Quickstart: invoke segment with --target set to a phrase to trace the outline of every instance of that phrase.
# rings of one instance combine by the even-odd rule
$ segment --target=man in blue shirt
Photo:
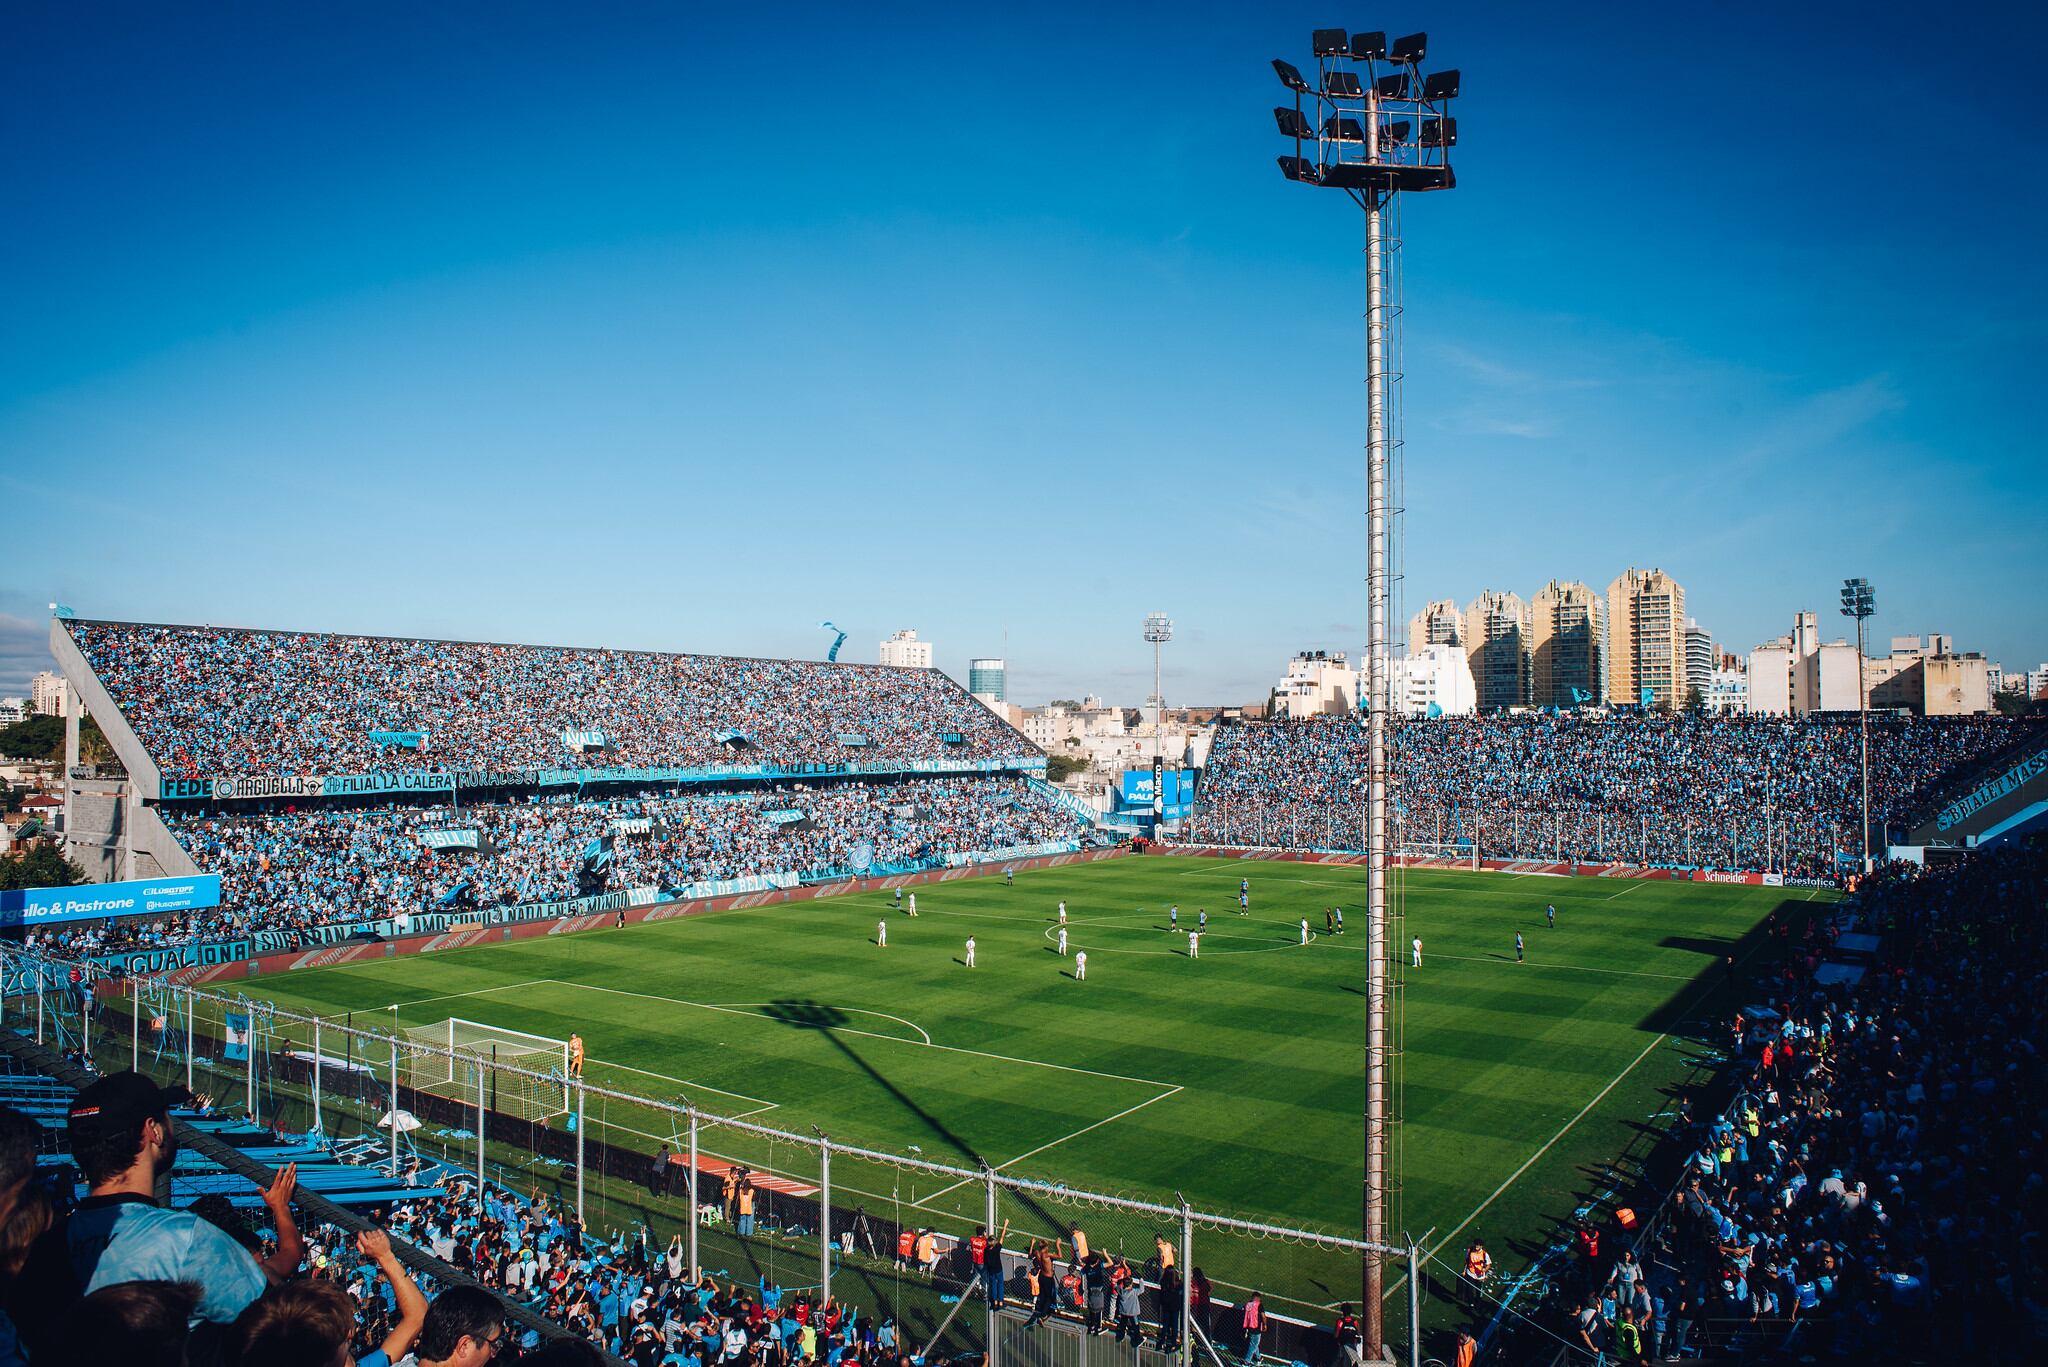
[[[278,1234],[278,1251],[261,1263],[222,1230],[190,1212],[163,1209],[153,1195],[160,1175],[170,1172],[179,1146],[169,1108],[191,1098],[185,1087],[161,1088],[140,1073],[125,1071],[101,1079],[80,1092],[68,1111],[68,1145],[86,1178],[91,1193],[69,1217],[63,1237],[80,1294],[131,1281],[191,1281],[201,1287],[192,1322],[230,1323],[270,1285],[293,1275],[300,1261],[304,1244],[289,1207],[296,1180],[295,1164],[283,1168],[262,1198]]]

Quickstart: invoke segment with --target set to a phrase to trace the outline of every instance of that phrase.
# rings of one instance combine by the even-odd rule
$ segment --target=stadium
[[[326,1164],[320,1191],[346,1207],[405,1200],[428,1227],[482,1183],[654,1256],[680,1239],[691,1267],[883,1307],[904,1334],[970,1349],[990,1334],[1030,1353],[1033,1301],[999,1316],[966,1257],[979,1230],[1018,1286],[1035,1256],[1078,1270],[1078,1236],[1141,1280],[1144,1342],[1173,1347],[1175,1266],[1199,1268],[1204,1335],[1227,1344],[1242,1306],[1259,1295],[1277,1352],[1312,1359],[1355,1303],[1365,921],[1358,798],[1365,732],[1354,718],[1223,726],[1180,829],[1135,841],[1043,778],[1044,756],[940,673],[884,667],[54,619],[50,646],[127,777],[76,782],[70,851],[122,887],[193,899],[189,910],[31,931],[8,960],[6,1007],[41,1046],[107,1071],[128,1066],[212,1098],[207,1129],[248,1156]],[[1729,1020],[1767,1036],[1795,972],[1820,985],[1857,981],[1883,961],[1837,903],[1857,812],[1857,727],[1836,719],[1728,721],[1594,714],[1415,719],[1397,729],[1396,805],[1424,838],[1402,847],[1397,912],[1400,1204],[1422,1335],[1440,1334],[1485,1296],[1503,1350],[1569,1286],[1577,1230],[1677,1240],[1658,1187],[1675,1185],[1672,1118],[1752,1103],[1724,1060]],[[1899,831],[1988,775],[2013,770],[2048,740],[2028,724],[1901,716],[1871,730],[1875,803]],[[1492,1252],[1489,1280],[1468,1288],[1463,1261],[1476,1237]],[[223,1161],[175,1178],[196,1193],[232,1181]]]
[[[1787,148],[1781,74],[1730,65],[1696,88],[1699,47],[1753,42],[1646,11],[1618,38],[1582,16],[1458,18],[1454,36],[1286,26],[1294,57],[1246,59],[1266,17],[800,11],[775,24],[691,6],[564,15],[454,6],[407,15],[139,18],[83,35],[58,11],[9,18],[24,239],[0,418],[22,554],[1,609],[0,760],[0,1367],[1504,1367],[1996,1360],[2041,1352],[2048,668],[2004,670],[2040,609],[1967,590],[1952,528],[1966,526],[2017,583],[2038,577],[2041,476],[2000,371],[2024,290],[1978,279],[2011,206],[1872,225],[1849,125],[1884,126],[1906,160],[1951,169],[1953,120],[1906,117],[1849,35],[1794,13],[1778,40],[1828,98],[1801,106],[1800,179],[1751,228],[1721,217],[1721,166]],[[1945,351],[1873,352],[1900,310],[1871,288],[1870,244],[1944,262]],[[1922,85],[1994,85],[1934,52]],[[1137,82],[1102,75],[1118,42],[1148,62]],[[901,622],[958,634],[962,670]],[[1458,47],[1477,74],[1465,157]],[[840,655],[886,613],[875,664]]]

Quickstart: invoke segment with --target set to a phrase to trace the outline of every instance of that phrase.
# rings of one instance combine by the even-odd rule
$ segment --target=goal
[[[405,1036],[416,1047],[406,1050],[409,1085],[475,1105],[480,1072],[488,1106],[502,1113],[536,1121],[564,1113],[570,1109],[569,1048],[566,1040],[451,1017],[441,1022],[406,1029]],[[493,1067],[498,1064],[544,1075],[538,1078]]]
[[[1468,842],[1448,843],[1428,842],[1407,842],[1396,850],[1396,861],[1411,865],[1452,865],[1479,869],[1478,845]]]

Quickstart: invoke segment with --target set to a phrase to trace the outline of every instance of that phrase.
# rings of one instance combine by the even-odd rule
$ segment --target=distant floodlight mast
[[[1866,654],[1865,641],[1867,619],[1874,614],[1874,590],[1867,578],[1846,578],[1841,593],[1841,613],[1856,620],[1857,636],[1860,747],[1861,751],[1861,822],[1862,836],[1860,866],[1862,873],[1869,874],[1872,864],[1870,825],[1867,689],[1865,667]]]
[[[1291,64],[1275,60],[1274,69],[1293,96],[1293,108],[1275,110],[1281,133],[1294,141],[1293,153],[1279,157],[1280,170],[1293,182],[1342,190],[1364,210],[1366,219],[1368,483],[1367,813],[1368,941],[1364,1210],[1365,1257],[1362,1330],[1367,1358],[1384,1355],[1383,1306],[1392,1188],[1389,1176],[1393,1114],[1388,1031],[1391,976],[1388,906],[1390,851],[1387,719],[1391,710],[1390,601],[1392,587],[1389,410],[1398,416],[1387,359],[1390,312],[1387,297],[1388,244],[1382,218],[1401,192],[1453,189],[1451,150],[1457,143],[1457,122],[1448,111],[1461,86],[1457,70],[1420,73],[1428,38],[1417,32],[1388,44],[1385,34],[1316,30],[1311,45],[1317,66],[1313,83]],[[1412,1275],[1418,1250],[1407,1247]],[[1420,1349],[1411,1341],[1411,1361]]]
[[[1157,826],[1163,819],[1163,705],[1161,652],[1163,645],[1172,639],[1173,623],[1163,612],[1153,612],[1146,617],[1143,624],[1143,638],[1154,645],[1155,661],[1155,689],[1152,701],[1154,710],[1153,726],[1154,740],[1153,783],[1154,837],[1158,835]]]

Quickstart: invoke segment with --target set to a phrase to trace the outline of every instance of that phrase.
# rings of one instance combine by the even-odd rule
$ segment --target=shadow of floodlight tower
[[[1275,59],[1273,68],[1295,101],[1273,111],[1280,133],[1294,142],[1294,153],[1277,158],[1284,176],[1298,183],[1343,191],[1366,212],[1368,465],[1368,644],[1364,699],[1368,732],[1367,823],[1369,941],[1363,1239],[1388,1248],[1392,1109],[1388,1027],[1391,973],[1388,912],[1389,830],[1387,722],[1391,704],[1390,613],[1394,511],[1390,501],[1390,454],[1398,445],[1398,374],[1388,368],[1390,328],[1398,314],[1389,304],[1390,243],[1384,226],[1401,193],[1454,189],[1451,153],[1459,132],[1449,107],[1459,93],[1459,71],[1422,72],[1427,36],[1414,33],[1389,45],[1384,33],[1318,29],[1311,35],[1316,77],[1312,84],[1293,64]],[[1384,1353],[1385,1253],[1369,1252],[1365,1259],[1362,1330],[1368,1357]]]

